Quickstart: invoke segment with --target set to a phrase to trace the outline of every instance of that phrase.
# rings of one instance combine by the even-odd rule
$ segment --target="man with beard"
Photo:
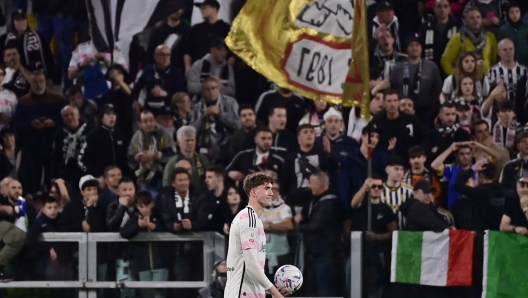
[[[300,121],[306,112],[306,103],[303,97],[286,88],[282,88],[277,86],[275,90],[265,91],[259,98],[255,105],[255,109],[257,116],[257,120],[261,123],[265,125],[269,123],[268,114],[270,108],[277,105],[284,105],[288,116],[288,120],[286,124],[286,130],[294,134]]]
[[[65,104],[64,98],[60,95],[52,92],[46,88],[46,77],[43,70],[33,72],[31,79],[31,92],[20,98],[16,108],[15,118],[13,123],[20,139],[21,148],[26,150],[31,154],[35,168],[37,169],[38,181],[49,182],[52,152],[52,146],[55,133],[58,127],[62,124],[61,111]],[[44,170],[44,180],[41,180],[42,167]]]
[[[40,33],[34,31],[29,28],[26,13],[18,8],[11,14],[11,31],[0,37],[0,49],[3,49],[7,43],[14,42],[18,50],[22,55],[21,63],[24,67],[32,69],[44,69],[50,84],[52,79],[56,83],[60,83],[60,79],[55,66],[55,62],[49,44],[49,40],[45,40]]]
[[[56,133],[53,143],[52,159],[51,178],[60,178],[64,179],[71,189],[75,189],[74,185],[77,185],[80,178],[84,175],[84,171],[80,168],[77,158],[79,154],[86,137],[93,127],[88,124],[80,120],[79,110],[76,106],[68,105],[63,108],[61,113],[64,124]]]
[[[165,129],[156,124],[154,116],[152,112],[144,109],[140,114],[139,123],[139,129],[133,136],[129,146],[127,156],[130,167],[135,171],[135,175],[138,179],[138,183],[142,190],[147,190],[151,193],[153,197],[157,197],[158,191],[162,184],[162,176],[164,167],[168,161],[175,153],[175,145],[172,140],[172,138]]]
[[[402,98],[400,101],[400,112],[402,112],[411,115],[415,115],[414,101],[410,98]]]
[[[184,52],[189,36],[191,28],[186,22],[182,20],[182,17],[186,8],[182,2],[176,2],[177,7],[174,7],[174,11],[170,14],[165,22],[155,28],[150,38],[150,39],[147,51],[147,58],[149,63],[154,63],[154,54],[156,47],[162,44],[166,44],[172,51],[171,58],[171,65],[182,70],[184,66],[183,61]]]
[[[185,91],[185,78],[182,71],[171,64],[171,50],[167,45],[163,44],[156,47],[154,54],[155,63],[147,65],[141,74],[139,75],[132,92],[132,98],[137,101],[143,107],[152,110],[160,109],[166,106],[171,106],[172,97],[176,92]],[[140,100],[140,94],[144,89],[146,92],[146,97]]]
[[[221,94],[219,83],[215,78],[208,78],[204,80],[202,87],[202,95],[199,101],[194,104],[191,119],[194,119],[191,125],[197,130],[198,147],[200,148],[200,152],[208,156],[215,163],[220,164],[228,160],[228,145],[231,137],[239,127],[238,114],[239,107],[237,101],[233,98],[227,95]]]
[[[242,127],[231,137],[229,154],[232,159],[239,152],[243,150],[242,147],[245,140],[250,130],[256,128],[256,117],[254,109],[251,105],[245,104],[239,107],[239,120]]]
[[[430,127],[433,122],[436,111],[438,109],[439,101],[435,99],[440,96],[442,85],[441,77],[437,67],[432,61],[422,59],[422,46],[417,38],[411,38],[406,45],[406,51],[408,55],[408,60],[395,65],[390,77],[391,88],[395,89],[399,92],[400,98],[411,98],[414,102],[414,107],[416,111],[416,115],[425,125]]]
[[[522,131],[517,135],[516,140],[517,148],[519,152],[517,159],[512,160],[505,164],[500,177],[500,182],[504,190],[507,195],[513,195],[515,191],[515,187],[517,179],[524,176],[528,173],[528,131]]]
[[[234,180],[239,182],[243,182],[246,176],[254,172],[265,170],[269,170],[279,174],[284,160],[284,155],[286,155],[286,151],[278,148],[272,148],[273,135],[269,128],[265,127],[260,127],[255,137],[256,148],[239,152],[234,158],[232,162],[226,167],[229,177]]]
[[[460,25],[460,21],[451,14],[450,0],[435,0],[434,14],[430,15],[426,21],[421,26],[419,33],[420,42],[424,50],[424,58],[433,62],[439,67],[440,65],[442,55],[450,38],[457,32]]]
[[[359,144],[356,141],[346,135],[342,134],[343,124],[342,114],[334,108],[332,107],[323,115],[324,123],[324,131],[322,136],[318,137],[316,141],[319,148],[324,150],[327,153],[331,153],[335,161],[339,163],[349,155],[352,154],[353,149]],[[337,177],[339,174],[339,170],[334,173],[329,175],[332,184],[335,185],[337,182]]]
[[[424,139],[426,135],[426,129],[422,123],[413,115],[409,115],[405,113],[401,113],[399,109],[400,99],[397,91],[392,89],[385,91],[384,102],[385,111],[373,118],[372,122],[380,133],[380,139],[379,141],[381,148],[388,148],[391,139],[396,138],[397,142],[395,146],[395,154],[405,159],[407,158],[407,150],[411,147],[420,144]],[[366,178],[365,176],[360,183],[362,183]]]
[[[481,159],[491,160],[495,165],[497,169],[502,169],[506,163],[510,160],[510,155],[508,151],[504,148],[500,147],[493,142],[493,137],[491,136],[488,123],[484,120],[479,120],[473,124],[472,131],[472,135],[475,141],[475,147],[473,153],[475,160],[483,160]],[[497,182],[500,177],[500,171],[498,170],[493,180]]]
[[[372,150],[372,173],[378,175],[383,175],[385,172],[385,166],[389,158],[394,155],[394,147],[396,144],[396,139],[392,140],[387,150],[378,146],[380,132],[374,124],[370,124],[363,128],[359,146],[354,147],[350,155],[343,159],[339,167],[339,175],[337,175],[337,187],[345,203],[344,206],[348,208],[351,198],[360,190],[368,176],[368,163],[369,151]]]
[[[333,158],[330,152],[327,152],[315,146],[315,132],[313,126],[309,124],[303,124],[298,127],[298,132],[297,137],[300,148],[292,152],[286,158],[280,174],[280,182],[282,193],[286,195],[285,199],[287,204],[295,208],[303,206],[307,202],[306,189],[309,184],[310,175],[316,171],[320,170],[332,174],[337,170],[338,164]]]
[[[16,97],[20,98],[28,93],[30,89],[29,84],[31,80],[31,74],[22,64],[20,55],[16,45],[14,42],[9,42],[11,43],[6,44],[2,52],[3,56],[3,61],[6,66],[5,72],[5,76],[2,82],[3,87],[15,93]]]
[[[441,105],[435,125],[435,129],[429,131],[426,137],[423,141],[423,145],[426,151],[428,160],[434,160],[443,152],[450,147],[453,142],[461,142],[470,141],[470,136],[468,132],[460,128],[457,118],[455,103],[451,101],[446,101]],[[452,163],[455,157],[446,156],[446,163]]]
[[[295,141],[295,135],[289,131],[285,130],[288,118],[287,109],[282,105],[277,105],[272,107],[268,111],[268,127],[273,134],[273,141],[272,146],[284,149],[288,151],[297,149],[298,145]],[[255,145],[254,140],[256,135],[257,129],[252,129],[254,130],[249,131],[246,138],[242,149],[245,150],[254,148]]]
[[[491,65],[495,64],[497,60],[497,41],[494,35],[490,32],[483,31],[482,22],[482,15],[478,8],[468,5],[464,12],[464,25],[461,27],[460,32],[452,36],[447,45],[441,59],[441,65],[446,75],[451,75],[453,71],[456,62],[459,58],[459,54],[464,51],[478,51],[482,53],[483,57],[483,71],[486,72],[490,69]]]
[[[377,44],[375,48],[371,52],[370,59],[370,63],[371,67],[375,68],[381,75],[381,79],[389,79],[391,75],[394,65],[399,62],[403,62],[407,60],[407,55],[399,52],[395,49],[395,39],[393,33],[385,27],[381,25],[378,29],[375,34],[377,40]],[[373,45],[376,43],[370,43]]]

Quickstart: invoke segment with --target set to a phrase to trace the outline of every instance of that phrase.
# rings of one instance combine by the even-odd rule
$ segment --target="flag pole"
[[[373,149],[371,143],[371,126],[370,121],[367,123],[368,127],[368,145],[367,166],[367,179],[372,177],[372,153]],[[372,198],[371,191],[369,188],[368,193],[368,219],[367,217],[368,223],[368,227],[367,231],[371,232],[372,230],[372,204],[371,200]]]

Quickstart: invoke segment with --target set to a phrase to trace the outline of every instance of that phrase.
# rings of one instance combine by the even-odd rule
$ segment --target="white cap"
[[[335,108],[331,107],[330,107],[328,111],[325,113],[323,117],[324,121],[325,121],[331,116],[336,116],[341,120],[343,119],[342,116],[341,112],[337,111]]]
[[[91,175],[86,175],[82,177],[79,182],[79,189],[82,190],[83,190],[83,186],[87,183],[90,183],[91,181],[92,186],[98,186],[99,184],[99,180]],[[93,185],[94,184],[96,185]]]

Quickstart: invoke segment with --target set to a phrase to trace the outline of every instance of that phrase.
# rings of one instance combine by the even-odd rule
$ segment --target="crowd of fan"
[[[144,51],[135,39],[128,60],[117,49],[112,53],[99,53],[87,35],[78,32],[80,42],[72,52],[73,30],[71,40],[60,34],[63,22],[79,21],[68,5],[32,6],[39,24],[35,31],[29,27],[23,5],[11,14],[10,30],[0,38],[4,67],[0,68],[0,188],[0,237],[6,246],[0,251],[0,280],[63,280],[74,276],[75,258],[72,248],[37,241],[42,232],[117,232],[129,239],[141,232],[217,231],[228,236],[230,222],[244,206],[247,198],[240,186],[249,173],[266,170],[275,173],[273,206],[265,210],[261,219],[268,235],[266,273],[271,277],[278,266],[294,263],[305,270],[304,291],[310,295],[330,296],[343,294],[351,260],[348,247],[350,231],[368,231],[368,193],[372,205],[371,231],[367,232],[368,297],[396,297],[387,280],[391,234],[393,230],[437,231],[452,228],[480,231],[493,228],[528,235],[528,163],[527,100],[528,23],[522,19],[528,3],[492,0],[369,1],[371,48],[371,121],[360,118],[361,111],[308,100],[284,88],[273,86],[229,51],[223,40],[229,32],[229,24],[218,18],[219,2],[206,0],[196,5],[205,21],[189,27],[187,18],[191,7],[181,7],[155,28]],[[142,242],[133,247],[110,245],[98,254],[98,280],[201,280],[201,246],[191,242],[168,247]],[[431,289],[420,287],[398,292],[404,297],[421,297]],[[59,59],[55,59],[49,45],[53,33],[57,36]],[[165,297],[164,289],[143,290],[142,296]],[[53,92],[53,83],[65,86],[65,95]],[[211,295],[220,293],[219,281],[210,288]],[[367,176],[369,154],[372,161],[372,176]],[[7,267],[14,262],[18,264],[10,277]],[[216,276],[226,276],[224,264]]]

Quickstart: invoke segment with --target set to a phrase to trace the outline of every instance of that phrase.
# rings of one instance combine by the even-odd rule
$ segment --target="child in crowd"
[[[166,266],[167,262],[164,258],[166,254],[163,243],[155,242],[135,242],[132,250],[132,261],[135,271],[139,272],[139,281],[168,281],[168,270]],[[129,239],[134,237],[141,232],[157,232],[163,230],[161,217],[158,213],[151,195],[148,191],[138,191],[135,197],[135,204],[136,210],[127,222],[119,229],[120,235],[124,238]],[[141,297],[160,298],[165,297],[165,289],[141,289]]]
[[[38,241],[38,239],[42,233],[51,232],[57,232],[57,222],[59,214],[59,203],[55,198],[48,196],[43,196],[41,199],[43,205],[40,213],[27,233],[26,242],[26,246],[33,248],[36,254],[37,261],[36,268],[38,280],[63,280],[64,277],[62,267],[58,262],[58,252],[59,250],[56,243]]]

